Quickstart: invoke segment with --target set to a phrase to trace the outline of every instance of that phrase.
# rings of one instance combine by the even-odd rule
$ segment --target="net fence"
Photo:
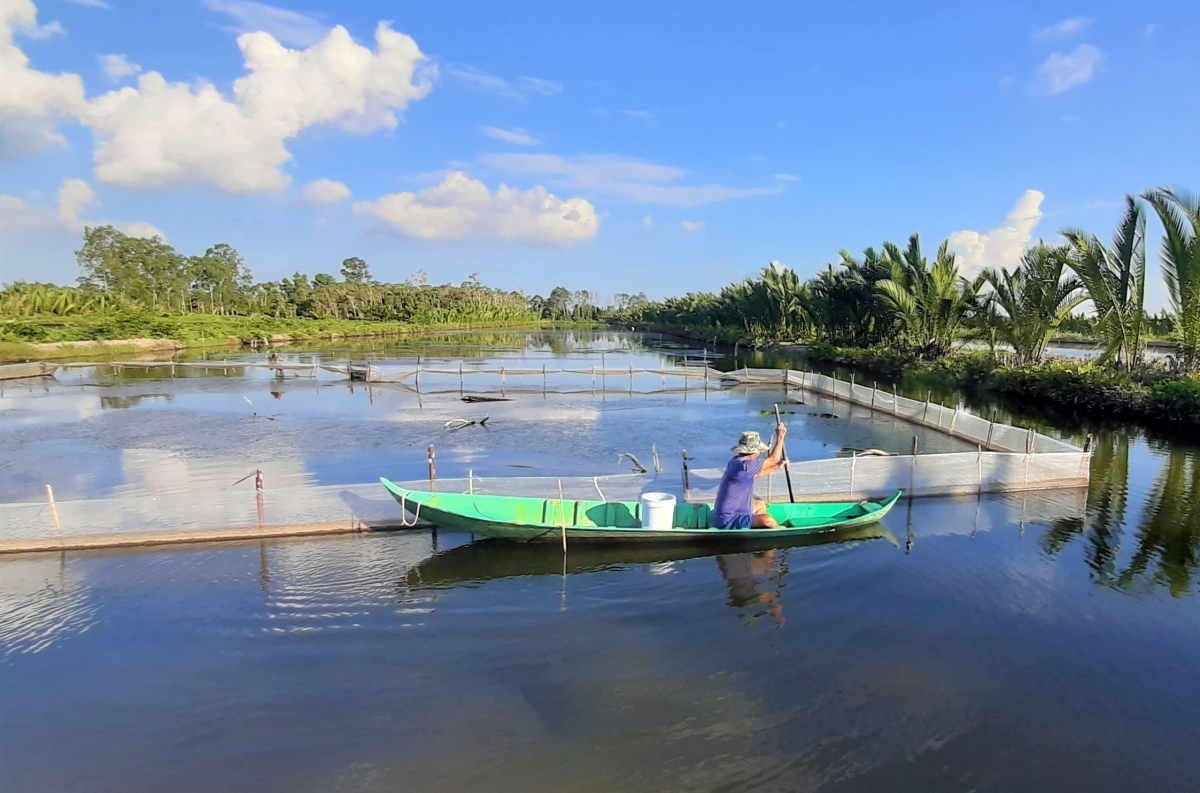
[[[1083,454],[1083,450],[1070,443],[1027,429],[989,420],[957,407],[949,408],[927,400],[923,402],[898,395],[895,391],[886,391],[817,373],[788,370],[742,369],[724,374],[724,378],[745,384],[775,385],[816,393],[854,404],[962,439],[990,451],[1037,454],[1058,453],[1072,453]]]

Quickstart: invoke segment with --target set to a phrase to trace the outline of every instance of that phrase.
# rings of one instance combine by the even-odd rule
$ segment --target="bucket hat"
[[[768,451],[770,447],[762,441],[758,432],[752,431],[742,432],[738,445],[731,447],[731,451],[739,455],[750,454],[755,454]]]

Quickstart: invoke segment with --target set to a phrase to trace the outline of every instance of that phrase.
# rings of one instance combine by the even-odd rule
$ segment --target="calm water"
[[[553,547],[514,546],[421,532],[118,552],[33,555],[0,559],[0,791],[386,791],[540,790],[1191,791],[1200,786],[1197,585],[1200,475],[1192,447],[1104,427],[1054,420],[1070,435],[1099,433],[1089,493],[923,500],[896,508],[881,527],[824,544],[778,548],[576,548],[565,558]],[[7,389],[0,399],[0,494],[5,502],[33,499],[47,479],[74,498],[155,491],[170,496],[190,480],[221,488],[264,458],[296,483],[361,482],[381,473],[420,476],[426,442],[438,443],[440,468],[498,473],[612,473],[617,451],[691,453],[714,465],[740,427],[769,430],[770,392],[638,396],[538,395],[502,405],[491,431],[444,433],[442,417],[464,411],[453,395],[412,404],[407,394],[254,377],[116,378],[84,371],[46,389]],[[624,335],[454,339],[421,355],[583,361],[601,354],[634,363],[665,360],[657,344]],[[830,456],[845,446],[905,447],[913,431],[849,418],[823,418],[800,407],[789,419],[792,457]],[[380,344],[371,353],[387,363],[417,350]]]

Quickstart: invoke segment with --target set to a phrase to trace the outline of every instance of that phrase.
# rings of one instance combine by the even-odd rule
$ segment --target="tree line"
[[[367,262],[357,256],[343,260],[338,277],[324,272],[310,277],[301,271],[277,281],[255,282],[242,256],[228,243],[212,245],[200,255],[183,255],[160,238],[145,239],[127,236],[111,226],[88,227],[76,256],[81,273],[75,287],[17,281],[0,289],[0,317],[35,317],[117,313],[202,314],[256,317],[367,320],[426,324],[458,322],[593,321],[604,319],[606,310],[597,306],[597,296],[585,290],[571,291],[558,286],[545,297],[486,287],[475,274],[460,284],[430,285],[424,270],[419,270],[402,283],[381,283],[374,278]],[[617,305],[626,310],[648,303],[646,295],[617,295]]]
[[[773,262],[757,276],[725,287],[718,293],[694,292],[618,312],[627,323],[677,328],[705,338],[714,336],[757,343],[785,340],[822,342],[842,347],[886,347],[926,361],[944,357],[963,336],[1009,346],[1017,363],[1040,363],[1052,336],[1066,329],[1099,337],[1104,345],[1100,360],[1128,371],[1142,363],[1147,333],[1168,334],[1178,343],[1179,362],[1188,372],[1200,369],[1200,200],[1186,192],[1161,188],[1126,197],[1124,214],[1109,243],[1081,229],[1062,229],[1060,243],[1040,241],[1024,250],[1018,264],[1010,269],[987,269],[974,279],[962,276],[958,259],[944,240],[931,258],[924,251],[918,233],[903,247],[889,241],[856,257],[843,249],[838,260],[804,282],[790,269]],[[1164,231],[1158,259],[1170,299],[1170,309],[1155,318],[1145,312],[1147,204]]]

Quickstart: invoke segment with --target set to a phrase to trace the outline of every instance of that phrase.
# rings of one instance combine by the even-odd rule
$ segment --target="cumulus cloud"
[[[118,82],[124,78],[132,76],[142,71],[140,66],[128,60],[127,56],[123,54],[109,54],[107,55],[98,55],[97,60],[106,77],[114,82]]]
[[[26,55],[14,42],[15,33],[29,35],[31,31],[43,31],[52,26],[38,26],[37,10],[31,0],[0,0],[0,87],[0,156],[10,157],[36,152],[48,144],[63,140],[56,130],[58,120],[77,114],[85,105],[83,80],[76,74],[49,74],[32,68]]]
[[[694,232],[702,230],[705,226],[705,223],[701,221],[697,222],[684,220],[680,222],[680,227],[684,230],[690,232]]]
[[[465,64],[455,64],[447,68],[448,74],[470,88],[480,91],[514,99],[527,99],[534,95],[552,97],[562,91],[562,84],[554,81],[531,77],[521,77],[513,82],[492,73]]]
[[[235,33],[266,32],[282,42],[303,47],[310,46],[320,41],[327,35],[329,27],[308,15],[250,0],[203,0],[203,5],[210,10],[229,16],[234,24],[227,28]]]
[[[1038,67],[1036,84],[1039,89],[1052,94],[1056,94],[1087,82],[1094,76],[1097,67],[1103,59],[1103,55],[1099,49],[1090,44],[1082,44],[1068,54],[1056,52],[1052,54]]]
[[[1010,269],[1017,265],[1023,250],[1032,240],[1034,231],[1043,216],[1041,205],[1044,199],[1044,193],[1030,188],[1018,199],[1009,213],[1004,224],[985,233],[971,230],[954,231],[949,237],[950,248],[959,256],[961,274],[969,278],[976,276],[985,268]]]
[[[1080,16],[1064,19],[1054,24],[1036,31],[1033,35],[1035,39],[1053,39],[1066,38],[1081,32],[1089,27],[1095,22],[1094,18]]]
[[[344,183],[323,178],[314,181],[305,186],[302,192],[303,200],[310,205],[323,205],[332,204],[350,197],[352,192]]]
[[[412,39],[381,23],[375,33],[376,51],[355,43],[343,26],[331,29],[323,40],[304,50],[288,49],[268,32],[246,33],[237,38],[248,73],[234,82],[232,100],[211,84],[168,83],[157,71],[143,74],[134,86],[112,91],[90,101],[80,118],[96,135],[96,175],[100,180],[129,187],[153,189],[192,185],[214,186],[230,193],[256,193],[282,190],[290,180],[281,167],[292,158],[284,143],[314,125],[329,124],[351,132],[364,133],[398,126],[396,113],[428,93],[430,84],[415,73],[424,56]]]
[[[757,188],[738,188],[712,184],[695,186],[672,184],[688,174],[685,169],[614,155],[583,155],[571,158],[548,154],[510,154],[485,155],[482,159],[488,164],[509,172],[551,178],[570,188],[618,196],[633,201],[685,208],[728,199],[779,193],[784,189],[781,185]]]
[[[583,198],[560,199],[539,185],[525,192],[502,184],[493,194],[483,182],[471,178],[462,172],[454,171],[439,184],[416,192],[405,192],[385,195],[374,201],[355,203],[354,210],[361,214],[373,216],[405,235],[427,240],[493,240],[539,244],[566,245],[595,236],[599,225],[599,218],[592,204]]]
[[[84,210],[96,203],[94,191],[88,183],[79,179],[66,179],[57,190],[55,206],[31,205],[19,197],[0,193],[0,231],[10,232],[26,229],[57,229],[76,234],[81,233],[86,225],[100,225],[104,221],[85,221],[80,216]],[[110,223],[127,235],[142,237],[165,236],[162,232],[150,224],[142,222],[127,223],[114,222]]]
[[[486,126],[479,129],[488,136],[501,141],[515,145],[521,145],[534,146],[539,145],[543,142],[522,128],[516,128],[508,129]]]

